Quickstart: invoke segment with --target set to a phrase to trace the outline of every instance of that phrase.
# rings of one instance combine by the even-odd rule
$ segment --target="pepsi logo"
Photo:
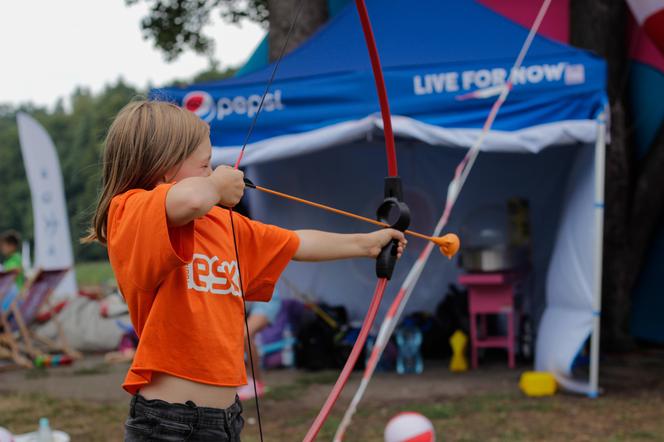
[[[216,105],[211,95],[203,91],[193,91],[184,96],[182,106],[186,109],[194,113],[205,122],[210,122],[216,117]]]

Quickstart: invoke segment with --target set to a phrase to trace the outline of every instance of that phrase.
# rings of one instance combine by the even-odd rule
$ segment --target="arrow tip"
[[[441,252],[450,259],[457,253],[460,247],[460,242],[459,237],[455,234],[451,233],[445,235],[441,237],[433,238],[433,242],[438,245]]]

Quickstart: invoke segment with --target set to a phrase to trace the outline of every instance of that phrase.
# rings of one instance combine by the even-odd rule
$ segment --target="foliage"
[[[80,286],[114,286],[116,285],[113,271],[109,261],[91,261],[89,262],[80,262],[75,265],[77,281]]]
[[[144,38],[153,41],[154,46],[162,50],[167,60],[174,60],[181,54],[190,49],[197,53],[207,55],[211,58],[215,43],[204,32],[204,28],[210,24],[213,11],[217,10],[222,18],[229,22],[236,23],[245,18],[263,24],[267,24],[268,12],[267,0],[124,0],[128,6],[144,2],[149,5],[149,13],[141,22]]]
[[[87,88],[79,87],[72,94],[66,104],[61,99],[52,109],[26,104],[15,106],[0,103],[0,193],[2,200],[0,206],[0,232],[10,228],[18,230],[25,239],[33,240],[33,219],[31,198],[20,148],[15,114],[21,110],[31,115],[42,124],[53,140],[60,160],[65,190],[75,260],[95,261],[108,259],[105,248],[99,245],[82,245],[79,241],[89,226],[91,217],[95,207],[100,184],[100,158],[106,131],[117,112],[131,100],[145,97],[147,93],[119,79],[114,84],[108,85],[99,93],[94,94]],[[174,80],[173,84],[218,80],[233,75],[233,70],[220,71],[214,62],[209,68],[188,79]]]
[[[30,114],[41,123],[54,141],[61,165],[75,257],[91,260],[106,258],[105,249],[100,246],[82,246],[78,240],[84,234],[95,206],[100,176],[99,164],[105,131],[113,117],[125,104],[139,94],[137,89],[119,80],[116,84],[108,86],[98,95],[94,95],[86,88],[76,88],[70,99],[71,110],[66,110],[63,102],[59,102],[53,110],[27,105],[17,107],[3,106],[0,118],[0,174],[3,178],[0,184],[0,192],[3,196],[4,204],[0,205],[0,229],[14,228],[22,232],[26,239],[32,239],[32,212],[31,199],[20,150],[16,120],[16,112],[22,111]]]
[[[213,60],[211,60],[208,68],[194,75],[192,79],[182,79],[174,80],[166,86],[174,87],[177,86],[185,86],[192,83],[201,83],[215,81],[231,77],[237,72],[237,68],[228,68],[224,70],[219,70],[219,63]]]

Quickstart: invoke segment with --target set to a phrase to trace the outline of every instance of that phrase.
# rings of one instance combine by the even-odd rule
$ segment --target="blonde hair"
[[[98,241],[105,244],[107,240],[107,220],[110,204],[113,197],[132,189],[142,189],[151,190],[161,181],[166,179],[165,174],[174,167],[178,166],[198,148],[209,136],[209,127],[194,114],[171,103],[155,101],[136,101],[128,104],[119,112],[109,129],[105,142],[103,157],[102,189],[88,234],[82,241],[87,242]]]

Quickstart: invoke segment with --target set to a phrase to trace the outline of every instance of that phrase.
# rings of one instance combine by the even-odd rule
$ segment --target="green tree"
[[[101,92],[94,94],[85,87],[77,87],[67,101],[59,100],[52,109],[26,104],[18,106],[0,104],[0,191],[3,199],[0,205],[0,231],[11,228],[20,231],[26,240],[33,240],[33,221],[31,199],[19,143],[16,115],[20,110],[33,116],[42,124],[53,140],[60,160],[75,258],[77,260],[98,260],[107,258],[106,249],[99,245],[83,245],[78,241],[85,234],[95,207],[100,187],[100,161],[104,138],[107,130],[118,111],[132,99],[145,97],[147,93],[119,79],[114,83],[106,86]],[[219,70],[217,64],[212,63],[208,69],[195,74],[191,78],[174,80],[174,84],[187,84],[193,81],[211,81],[231,76],[234,70]]]
[[[145,38],[151,40],[156,48],[161,49],[167,60],[173,60],[188,49],[211,58],[216,43],[205,32],[205,28],[211,24],[211,14],[218,13],[225,22],[237,23],[244,18],[265,25],[269,30],[268,39],[271,60],[277,58],[291,24],[296,9],[301,6],[302,10],[293,30],[287,53],[304,41],[328,19],[327,0],[125,0],[127,5],[134,5],[142,1],[149,5],[148,15],[140,23]]]
[[[230,68],[222,70],[219,69],[219,64],[217,61],[211,60],[207,69],[199,72],[189,79],[177,79],[170,82],[167,86],[185,86],[194,83],[199,83],[215,81],[225,79],[233,76],[238,69]]]
[[[152,40],[155,46],[163,51],[167,60],[174,60],[182,53],[188,50],[211,56],[215,44],[204,32],[204,28],[210,24],[211,20],[210,16],[213,11],[218,10],[224,19],[231,22],[237,22],[245,18],[265,24],[268,16],[267,5],[267,0],[144,0],[149,6],[149,14],[142,20],[141,25],[145,38]],[[142,0],[125,0],[127,5],[133,5],[138,3]]]
[[[3,196],[3,203],[0,207],[0,229],[14,228],[22,232],[26,239],[32,239],[33,229],[31,198],[21,154],[16,123],[16,112],[22,111],[30,114],[42,124],[53,140],[60,159],[75,257],[80,260],[105,259],[106,253],[102,246],[82,246],[78,240],[85,233],[94,207],[99,187],[100,157],[105,131],[119,109],[139,93],[136,89],[119,80],[116,84],[108,86],[97,96],[84,88],[77,88],[70,98],[71,108],[68,112],[62,102],[56,104],[53,111],[40,107],[25,105],[16,108],[6,105],[0,107],[0,183],[0,192]]]
[[[32,217],[30,193],[26,179],[18,139],[18,131],[15,118],[17,109],[8,105],[1,105],[0,110],[0,178],[0,193],[2,197],[2,204],[0,204],[0,231],[12,228],[26,234],[29,240],[32,230]]]

